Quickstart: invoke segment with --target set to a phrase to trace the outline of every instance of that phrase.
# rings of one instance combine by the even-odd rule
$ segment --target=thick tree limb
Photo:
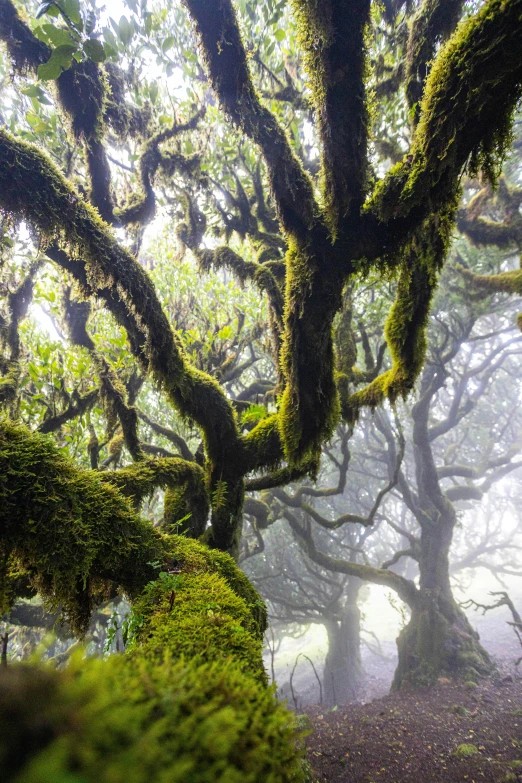
[[[494,160],[501,159],[508,143],[512,115],[522,90],[522,62],[519,56],[521,0],[490,0],[475,15],[462,24],[439,53],[429,74],[421,106],[421,114],[409,154],[403,162],[392,169],[377,189],[363,223],[371,254],[382,255],[383,247],[397,247],[412,230],[429,214],[437,214],[443,206],[455,201],[458,190],[458,176],[471,155],[471,170],[483,163],[493,177]]]
[[[322,144],[322,170],[324,199],[328,222],[334,236],[338,233],[340,222],[351,212],[356,215],[364,202],[367,186],[367,145],[369,120],[365,86],[366,50],[365,37],[369,20],[370,0],[300,0],[293,3],[299,29],[300,42],[304,50],[306,67]]]
[[[185,4],[194,20],[212,85],[224,110],[246,135],[260,146],[267,165],[268,175],[281,222],[286,231],[304,235],[313,221],[317,211],[311,184],[294,154],[283,131],[270,111],[261,104],[254,89],[234,9],[230,0],[220,0],[219,4],[212,0],[185,0]]]

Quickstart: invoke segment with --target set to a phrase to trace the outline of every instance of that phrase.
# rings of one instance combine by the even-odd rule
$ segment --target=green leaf
[[[51,58],[48,62],[43,64],[38,67],[38,77],[41,81],[45,81],[54,80],[58,79],[62,72],[62,66]]]
[[[149,94],[151,102],[154,104],[156,103],[158,97],[159,89],[157,82],[154,81],[150,83],[149,90]]]
[[[120,19],[117,32],[120,39],[125,46],[129,44],[134,34],[134,27],[132,23],[123,15]]]
[[[62,70],[67,70],[72,65],[72,58],[77,49],[75,45],[61,45],[52,51],[50,59],[45,63],[39,66],[38,71],[38,78],[44,81],[57,79],[61,74]]]
[[[22,94],[23,94],[29,97],[35,97],[37,96],[40,89],[37,84],[34,84],[27,87],[21,89]]]
[[[41,26],[48,39],[53,45],[55,48],[63,45],[70,46],[74,46],[75,43],[68,31],[62,28],[61,29],[50,23],[48,23]]]
[[[38,19],[45,14],[48,13],[49,9],[54,6],[54,2],[51,0],[51,2],[42,2],[38,7],[36,13],[35,18]]]
[[[80,4],[79,0],[61,0],[59,5],[65,12],[72,22],[80,28],[78,29],[82,29],[83,25],[80,9]]]
[[[286,36],[286,31],[282,29],[277,29],[274,34],[274,36],[278,42],[282,41]]]
[[[242,424],[254,423],[263,419],[268,415],[268,412],[264,405],[256,404],[252,404],[244,411],[241,417]]]
[[[233,328],[229,325],[226,325],[219,330],[217,334],[217,338],[224,340],[232,338],[234,336],[234,332]]]
[[[118,50],[109,44],[104,44],[104,49],[107,57],[110,57],[117,58],[118,54]]]
[[[174,44],[175,40],[173,36],[169,36],[164,39],[164,40],[161,47],[164,53],[170,49]]]
[[[106,53],[103,45],[98,39],[90,38],[83,43],[83,49],[87,57],[89,57],[93,62],[98,63],[104,62],[106,58]]]
[[[77,47],[70,45],[61,45],[54,49],[51,56],[51,60],[58,63],[66,70],[71,66],[73,54],[77,51]]]
[[[102,30],[103,35],[105,42],[114,48],[117,49],[118,44],[116,39],[113,33],[109,27],[105,26]]]

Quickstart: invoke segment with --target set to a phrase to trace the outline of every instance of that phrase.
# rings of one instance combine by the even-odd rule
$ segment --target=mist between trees
[[[94,0],[33,3],[0,0],[0,407],[0,599],[2,615],[1,721],[11,716],[0,756],[8,780],[51,780],[77,770],[84,780],[156,779],[206,781],[305,780],[303,732],[270,687],[261,652],[267,637],[273,652],[283,636],[323,625],[327,646],[324,665],[302,654],[326,706],[360,699],[364,687],[363,642],[379,653],[379,634],[365,632],[367,585],[384,587],[403,620],[392,688],[430,686],[441,677],[470,682],[495,673],[496,659],[482,643],[454,589],[480,605],[476,576],[486,572],[502,590],[520,575],[520,487],[522,463],[520,261],[522,227],[521,0],[395,2],[247,0],[124,1],[118,19]],[[292,683],[279,683],[285,695],[298,706]],[[42,660],[19,666],[37,650]]]

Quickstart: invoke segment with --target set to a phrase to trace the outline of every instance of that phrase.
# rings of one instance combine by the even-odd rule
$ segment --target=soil
[[[307,757],[312,767],[314,782],[349,783],[522,783],[522,673],[511,664],[500,665],[499,675],[473,685],[441,680],[433,688],[391,694],[366,704],[353,704],[327,711],[317,707],[307,709],[313,731],[307,740]],[[459,746],[466,746],[472,755],[459,757]]]

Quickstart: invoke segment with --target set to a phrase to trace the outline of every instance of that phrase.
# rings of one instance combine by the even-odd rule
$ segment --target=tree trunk
[[[449,553],[456,517],[454,509],[448,501],[447,513],[434,524],[424,523],[421,534],[420,589],[409,622],[397,638],[399,661],[391,689],[432,684],[438,677],[453,677],[473,681],[492,672],[494,665],[488,654],[480,644],[478,635],[471,626],[465,614],[453,597],[449,576]]]
[[[340,615],[336,618],[328,618],[325,622],[328,638],[328,650],[325,661],[323,677],[324,689],[324,697],[326,706],[331,706],[347,704],[356,700],[361,686],[363,675],[360,650],[360,613],[357,603],[357,599],[360,586],[359,580],[352,579],[359,584],[348,586],[347,591],[346,602]]]

